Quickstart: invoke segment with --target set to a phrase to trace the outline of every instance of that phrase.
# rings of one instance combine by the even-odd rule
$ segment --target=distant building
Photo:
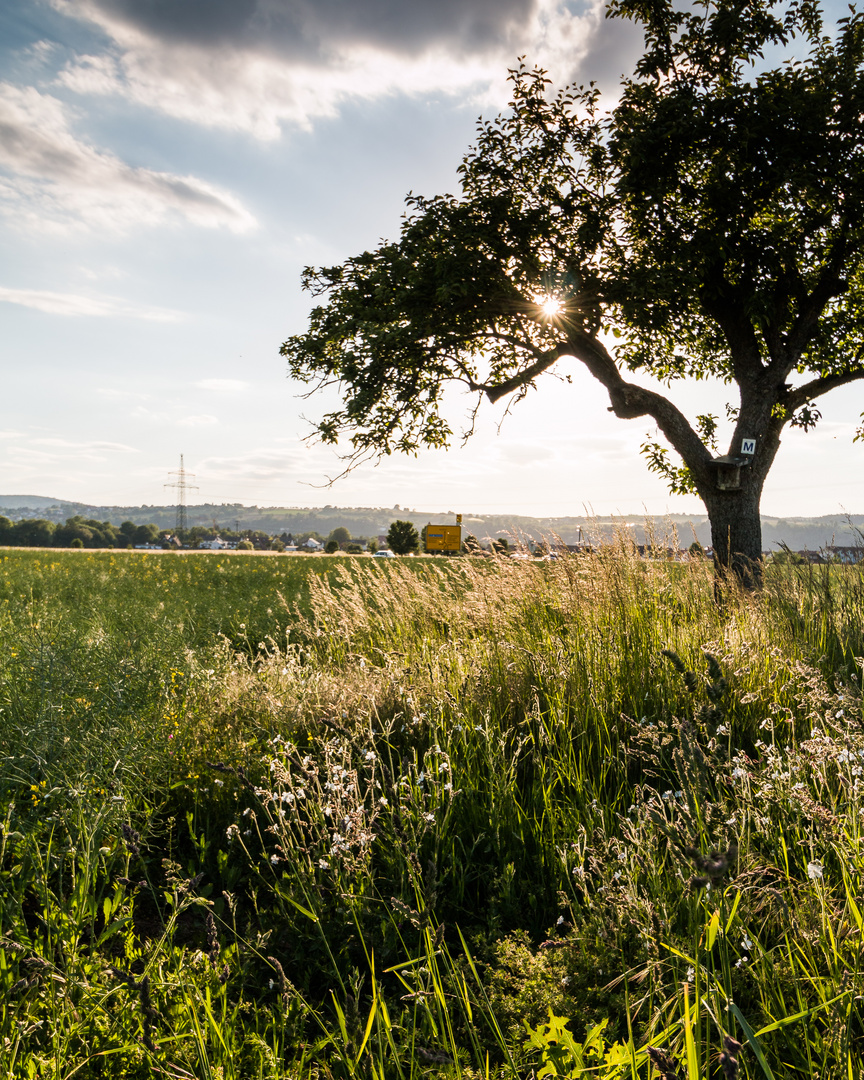
[[[864,545],[846,546],[841,546],[831,545],[825,548],[827,555],[842,563],[849,564],[864,562]]]
[[[203,540],[198,544],[199,549],[218,550],[224,550],[230,545],[218,536],[209,540]]]
[[[304,546],[310,550],[323,550],[324,545],[312,537],[310,537],[303,546]]]

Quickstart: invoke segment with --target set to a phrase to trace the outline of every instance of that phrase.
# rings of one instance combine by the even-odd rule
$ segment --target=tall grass
[[[9,1076],[267,1076],[412,1077],[423,1074],[648,1076],[674,1067],[687,1076],[855,1076],[861,1051],[861,806],[864,578],[857,567],[771,568],[760,596],[734,593],[719,607],[707,566],[642,559],[625,544],[542,564],[470,560],[264,559],[10,552],[0,565],[0,739],[5,816],[0,844],[0,1028]]]

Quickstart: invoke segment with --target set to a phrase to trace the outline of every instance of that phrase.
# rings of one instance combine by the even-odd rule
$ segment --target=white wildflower
[[[823,866],[821,862],[815,860],[807,863],[807,869],[808,877],[812,880],[818,880],[823,878]]]

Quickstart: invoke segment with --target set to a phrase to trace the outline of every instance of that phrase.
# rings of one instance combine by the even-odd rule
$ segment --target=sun
[[[542,295],[535,298],[536,302],[545,316],[549,318],[553,318],[562,314],[564,310],[564,306],[562,302],[559,298],[549,295]]]

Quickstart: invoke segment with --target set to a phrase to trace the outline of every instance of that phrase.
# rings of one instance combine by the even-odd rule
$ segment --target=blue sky
[[[506,104],[506,72],[520,54],[549,68],[558,82],[595,80],[611,91],[638,54],[640,42],[631,26],[602,19],[602,7],[555,0],[7,0],[0,8],[0,366],[0,492],[46,495],[97,503],[132,504],[171,501],[163,486],[182,451],[204,501],[294,505],[403,505],[420,509],[539,514],[700,512],[699,500],[670,496],[637,455],[649,423],[610,417],[603,391],[572,363],[573,385],[541,384],[497,430],[506,404],[483,408],[477,435],[464,447],[364,467],[327,489],[340,464],[331,450],[304,444],[308,422],[327,408],[325,399],[300,400],[277,351],[283,339],[303,329],[310,302],[298,285],[303,265],[339,261],[397,233],[405,193],[451,191],[479,114],[492,115]],[[766,488],[763,510],[788,516],[864,510],[864,448],[850,441],[864,402],[860,385],[823,400],[823,423],[812,433],[789,432]],[[672,395],[690,413],[722,410],[723,390],[702,385]],[[471,403],[454,395],[450,411],[456,429]]]

